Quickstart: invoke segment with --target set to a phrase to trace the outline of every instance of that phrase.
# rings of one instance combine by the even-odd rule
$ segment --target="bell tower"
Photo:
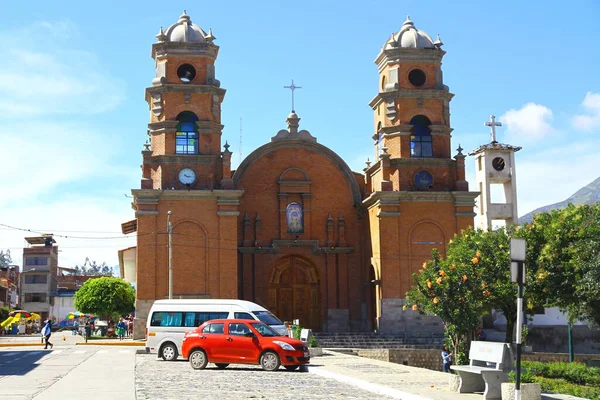
[[[146,98],[151,112],[148,134],[151,140],[142,154],[144,159],[142,189],[214,189],[222,187],[231,188],[229,165],[231,155],[230,151],[221,152],[221,105],[226,91],[220,87],[220,82],[215,77],[215,62],[220,48],[214,44],[215,38],[210,29],[208,33],[193,23],[188,15],[184,12],[177,22],[165,30],[161,28],[152,47],[152,56],[155,61],[156,76],[152,81],[152,86],[146,89]]]
[[[445,52],[441,48],[443,44],[439,37],[434,42],[427,33],[416,29],[413,23],[408,16],[399,32],[393,34],[385,44],[375,62],[378,66],[380,87],[378,95],[369,104],[375,112],[375,131],[374,135],[376,158],[385,153],[389,154],[391,159],[398,158],[450,158],[450,139],[449,102],[454,96],[444,84],[441,66]]]
[[[404,311],[406,293],[412,285],[411,274],[419,270],[425,260],[429,259],[434,248],[444,255],[447,242],[457,233],[473,224],[473,210],[476,193],[468,191],[468,183],[465,178],[465,157],[459,144],[455,157],[451,156],[451,134],[449,104],[454,95],[444,83],[441,66],[444,53],[439,35],[435,41],[426,33],[417,29],[408,17],[398,32],[393,33],[383,46],[375,60],[378,70],[378,92],[369,104],[374,112],[374,135],[375,161],[364,169],[368,197],[362,203],[367,210],[371,232],[371,263],[376,325],[379,331],[442,330],[439,319],[423,317],[410,309]]]
[[[142,152],[142,176],[140,188],[132,190],[135,221],[127,222],[128,232],[137,231],[137,244],[135,250],[136,316],[134,337],[143,337],[143,330],[150,307],[156,299],[173,298],[234,298],[238,296],[237,222],[239,201],[244,191],[234,189],[230,165],[232,153],[227,143],[221,148],[221,106],[225,93],[215,75],[215,63],[219,50],[211,31],[206,32],[192,21],[185,11],[175,23],[165,30],[161,28],[152,47],[155,76],[145,95],[150,111],[150,121],[147,132],[150,138]]]
[[[486,230],[492,229],[494,220],[504,221],[507,225],[518,223],[515,159],[515,153],[522,148],[497,142],[495,128],[502,125],[501,122],[495,121],[495,116],[491,114],[489,122],[485,122],[485,126],[490,126],[491,142],[481,146],[468,155],[475,156],[476,168],[476,184],[480,194],[477,200],[477,206],[476,227]],[[503,199],[499,199],[504,193]]]

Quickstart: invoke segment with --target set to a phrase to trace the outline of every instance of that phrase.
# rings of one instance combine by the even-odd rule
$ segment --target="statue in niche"
[[[302,206],[296,202],[291,202],[286,208],[287,233],[303,233],[303,215]]]

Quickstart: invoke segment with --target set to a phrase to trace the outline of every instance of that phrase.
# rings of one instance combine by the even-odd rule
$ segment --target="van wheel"
[[[288,365],[284,366],[285,369],[289,371],[296,371],[294,370],[298,369],[299,365]]]
[[[226,363],[217,363],[215,364],[218,369],[224,369],[230,364]]]
[[[275,352],[271,351],[267,351],[262,355],[260,359],[260,363],[263,369],[267,371],[274,371],[278,369],[280,365],[280,361],[279,357]]]
[[[190,364],[193,369],[200,370],[205,368],[208,363],[208,359],[205,352],[203,350],[197,349],[199,350],[195,350],[190,354],[189,359]]]
[[[177,359],[178,355],[178,353],[176,345],[172,343],[168,343],[162,346],[161,351],[161,353],[160,351],[161,356],[164,361],[173,361]]]

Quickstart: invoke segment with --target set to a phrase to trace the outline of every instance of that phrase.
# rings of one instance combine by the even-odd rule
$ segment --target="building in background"
[[[23,251],[23,270],[20,276],[20,307],[30,312],[34,312],[40,315],[42,320],[46,319],[50,316],[51,296],[57,290],[58,248],[52,234],[45,234],[38,237],[29,237],[25,238],[28,245]]]
[[[0,268],[0,306],[7,306],[13,309],[17,307],[19,290],[18,289],[19,275],[19,267],[15,265],[8,265],[8,266]]]

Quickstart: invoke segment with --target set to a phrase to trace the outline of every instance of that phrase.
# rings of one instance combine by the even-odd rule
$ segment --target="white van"
[[[166,361],[174,361],[182,353],[181,349],[184,333],[199,326],[207,320],[218,319],[242,319],[259,320],[270,326],[282,335],[286,335],[287,331],[283,323],[268,310],[250,301],[231,299],[174,299],[170,300],[158,300],[154,302],[147,319],[146,338],[146,353],[156,353]]]

